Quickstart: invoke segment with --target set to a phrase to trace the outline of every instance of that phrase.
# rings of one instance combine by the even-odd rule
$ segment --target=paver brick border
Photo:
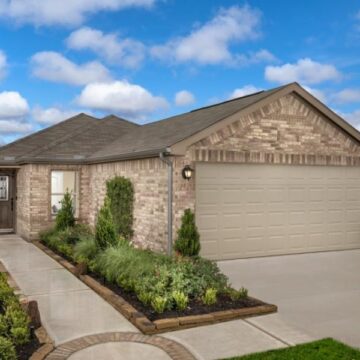
[[[98,294],[132,323],[136,327],[145,334],[155,334],[205,325],[232,320],[240,318],[255,316],[277,312],[277,306],[270,304],[259,305],[259,306],[214,312],[200,315],[193,315],[174,318],[168,318],[152,321],[147,318],[144,314],[140,312],[119,295],[101,284],[89,275],[83,275],[79,272],[78,268],[62,257],[54,252],[39,241],[34,241],[33,244],[59,263]]]
[[[41,345],[31,356],[28,360],[44,360],[47,355],[52,351],[53,351],[54,347],[53,343],[43,326],[41,326],[35,330],[35,335]],[[5,274],[7,282],[14,292],[19,298],[20,304],[29,315],[30,317],[29,310],[29,305],[30,303],[27,296],[24,295],[21,290],[12,276],[8,271],[2,262],[0,260],[0,273]]]
[[[59,346],[50,353],[46,358],[46,360],[67,360],[72,354],[95,345],[116,342],[130,342],[151,345],[159,348],[166,352],[171,359],[176,360],[196,360],[196,358],[182,345],[172,340],[159,336],[151,336],[130,332],[112,332],[108,333],[103,333],[85,336],[65,343]]]

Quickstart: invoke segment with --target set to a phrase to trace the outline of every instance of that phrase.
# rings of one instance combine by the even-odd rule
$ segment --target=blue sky
[[[315,1],[305,0],[297,2],[259,0],[255,1],[171,0],[0,0],[0,142],[8,142],[83,111],[100,117],[112,112],[141,124],[212,103],[290,82],[297,81],[354,125],[360,126],[360,3],[354,0],[340,2],[319,0]]]

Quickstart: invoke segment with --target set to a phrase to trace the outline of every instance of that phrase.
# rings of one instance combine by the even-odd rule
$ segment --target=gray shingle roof
[[[243,109],[248,106],[257,102],[268,96],[280,88],[260,92],[214,105],[198,109],[162,120],[144,125],[137,129],[136,132],[130,132],[122,135],[112,143],[96,152],[90,156],[90,160],[103,159],[119,156],[133,155],[137,153],[155,153],[168,147],[186,138]]]
[[[112,115],[100,120],[85,114],[81,114],[0,148],[0,164],[18,164],[36,162],[44,162],[85,163],[128,158],[136,156],[151,156],[195,134],[249,106],[262,100],[287,86],[287,85],[273,89],[259,92],[239,98],[206,107],[141,126]]]

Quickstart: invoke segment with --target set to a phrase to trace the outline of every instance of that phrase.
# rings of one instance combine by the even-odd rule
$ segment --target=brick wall
[[[30,173],[31,165],[24,165],[17,171],[16,178],[17,195],[16,208],[16,230],[19,235],[25,238],[29,238],[30,230]]]
[[[26,239],[30,240],[37,239],[39,232],[53,226],[54,220],[51,214],[50,202],[51,188],[51,170],[73,170],[78,171],[80,192],[79,195],[79,220],[87,217],[88,192],[87,171],[87,167],[64,165],[59,166],[55,165],[46,165],[30,164],[21,167],[17,173],[17,233]]]
[[[96,220],[96,216],[103,203],[106,191],[106,181],[116,176],[123,176],[129,178],[132,182],[134,186],[135,197],[134,202],[134,231],[133,242],[144,247],[150,248],[154,250],[166,250],[167,229],[166,225],[167,213],[167,174],[166,165],[158,158],[150,158],[152,159],[135,160],[92,165],[89,168],[89,179],[91,198],[87,222],[94,225]]]

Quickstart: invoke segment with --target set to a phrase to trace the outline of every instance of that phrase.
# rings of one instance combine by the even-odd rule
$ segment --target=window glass
[[[0,176],[0,201],[7,201],[8,199],[8,191],[9,177],[7,176]]]
[[[73,204],[75,211],[75,216],[77,213],[77,208],[78,208],[76,200],[77,200],[77,182],[76,184],[77,177],[75,171],[52,171],[51,176],[51,211],[54,215],[60,210],[61,206],[61,201],[63,198],[66,191],[68,191],[71,193],[73,200]]]

